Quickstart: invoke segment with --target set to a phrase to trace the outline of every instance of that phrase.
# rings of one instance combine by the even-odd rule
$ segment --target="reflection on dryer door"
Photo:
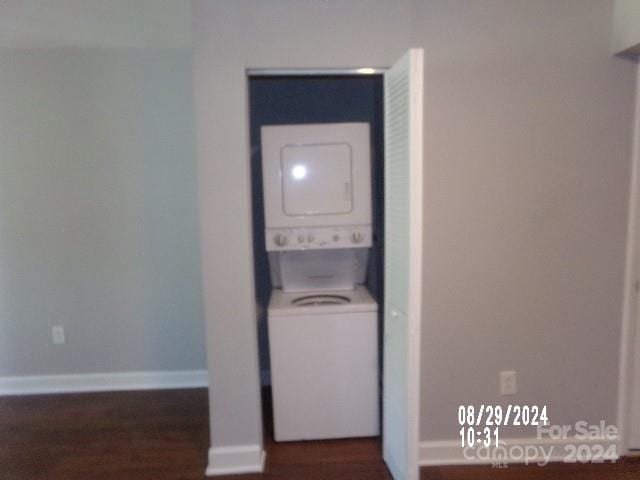
[[[352,171],[351,147],[345,143],[333,144],[286,146],[281,151],[283,202],[284,213],[289,216],[312,215],[345,214],[350,212],[354,206],[351,193]]]

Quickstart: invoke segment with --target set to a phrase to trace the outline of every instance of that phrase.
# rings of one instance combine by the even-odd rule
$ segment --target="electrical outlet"
[[[64,327],[62,326],[54,326],[51,330],[52,338],[52,342],[55,344],[65,344],[66,342]]]
[[[517,375],[516,371],[512,370],[506,371],[501,371],[499,375],[500,383],[500,395],[513,395],[517,393]]]

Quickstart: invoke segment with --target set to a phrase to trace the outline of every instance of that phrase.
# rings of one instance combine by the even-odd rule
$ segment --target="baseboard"
[[[208,386],[207,370],[190,370],[188,371],[163,371],[123,372],[80,374],[28,376],[0,377],[0,396],[63,393],[114,391],[160,389],[195,388]]]
[[[506,465],[520,463],[536,464],[548,462],[566,462],[572,458],[571,452],[575,463],[575,453],[580,446],[582,455],[589,455],[593,458],[598,458],[598,454],[602,455],[604,460],[617,460],[621,454],[619,449],[620,445],[618,439],[579,439],[573,438],[556,440],[547,438],[516,438],[500,440],[501,444],[500,450],[495,448],[472,450],[462,450],[459,440],[443,441],[428,441],[420,443],[419,462],[421,466],[470,465],[486,464],[491,466],[501,462]]]
[[[210,448],[208,456],[209,462],[205,474],[209,476],[254,473],[261,473],[264,469],[265,458],[266,454],[260,445],[244,445],[242,446],[214,447]]]

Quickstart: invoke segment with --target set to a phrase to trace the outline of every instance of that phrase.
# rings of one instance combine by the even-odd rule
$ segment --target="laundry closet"
[[[374,436],[380,434],[381,352],[383,281],[383,75],[259,75],[249,76],[249,88],[253,230],[258,334],[262,383],[270,386],[271,399],[263,399],[272,404],[275,441],[283,441]]]

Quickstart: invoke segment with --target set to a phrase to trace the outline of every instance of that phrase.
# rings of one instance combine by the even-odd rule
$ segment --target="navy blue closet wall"
[[[367,122],[371,125],[372,159],[372,191],[375,246],[371,251],[368,268],[367,286],[378,302],[382,300],[382,284],[383,174],[383,81],[381,75],[349,76],[251,77],[249,82],[252,197],[256,297],[261,312],[259,320],[260,359],[262,372],[268,370],[268,346],[266,328],[266,310],[271,289],[268,260],[264,245],[264,221],[260,137],[260,127],[265,125],[348,122]]]

